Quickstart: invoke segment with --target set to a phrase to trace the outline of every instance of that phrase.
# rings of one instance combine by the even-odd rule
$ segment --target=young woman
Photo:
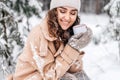
[[[11,77],[11,80],[59,80],[64,74],[73,73],[80,71],[82,68],[82,62],[83,52],[80,51],[80,49],[86,46],[89,42],[91,38],[91,30],[87,27],[86,26],[87,32],[74,35],[73,36],[73,31],[72,27],[79,24],[80,20],[78,16],[78,12],[80,11],[80,0],[51,0],[50,10],[48,12],[44,20],[40,24],[33,28],[28,36],[28,38],[23,51],[19,57],[17,63],[15,72]],[[9,80],[10,80],[10,78],[8,79]]]

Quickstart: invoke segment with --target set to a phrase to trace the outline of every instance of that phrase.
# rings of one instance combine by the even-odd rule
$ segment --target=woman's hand
[[[91,40],[92,36],[92,32],[90,28],[87,28],[87,31],[85,33],[81,33],[73,35],[69,40],[68,43],[69,45],[79,51],[80,49],[86,47],[84,46],[88,46],[87,45]]]

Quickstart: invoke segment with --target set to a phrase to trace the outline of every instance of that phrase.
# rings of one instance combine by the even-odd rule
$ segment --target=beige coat
[[[82,54],[68,45],[64,46],[61,44],[60,48],[56,51],[52,41],[56,39],[54,38],[49,36],[47,27],[46,20],[43,20],[42,24],[40,24],[32,29],[29,35],[24,48],[23,52],[18,58],[18,59],[15,72],[12,76],[9,76],[7,80],[59,80],[59,78],[63,76],[68,70],[74,72],[76,72],[78,69],[72,68],[76,65],[73,63],[78,62],[76,63],[80,62],[81,63],[81,59],[83,55],[84,54]],[[82,66],[83,65],[80,65],[79,69]],[[69,67],[74,66],[71,68]]]

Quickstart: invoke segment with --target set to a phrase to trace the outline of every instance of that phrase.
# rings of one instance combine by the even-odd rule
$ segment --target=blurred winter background
[[[92,29],[93,33],[93,38],[91,42],[87,47],[83,48],[83,49],[86,53],[83,59],[84,65],[84,70],[90,79],[91,80],[120,80],[120,30],[120,0],[81,0],[82,2],[81,11],[79,15],[81,19],[81,23],[83,23],[87,25]],[[17,58],[22,51],[25,42],[28,34],[32,27],[33,27],[39,23],[40,23],[42,18],[44,18],[46,13],[49,8],[49,4],[50,0],[0,0],[0,78],[1,80],[5,80],[5,76],[10,73],[13,73],[15,68]]]

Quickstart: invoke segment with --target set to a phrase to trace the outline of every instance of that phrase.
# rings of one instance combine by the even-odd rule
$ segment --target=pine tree
[[[120,0],[111,0],[104,8],[105,11],[108,11],[109,17],[110,15],[110,19],[109,23],[106,28],[106,33],[110,39],[111,39],[118,42],[119,54],[119,60],[120,58]]]
[[[4,1],[0,1],[0,62],[1,66],[0,64],[0,69],[3,73],[3,75],[6,75],[10,73],[14,72],[16,61],[17,56],[21,53],[24,45],[24,35],[26,38],[29,31],[30,31],[29,22],[28,22],[30,18],[34,15],[40,18],[40,14],[42,10],[41,9],[42,3],[40,3],[40,2],[36,0],[37,1],[33,0],[2,0]],[[21,23],[22,25],[23,18],[26,18],[27,20],[26,26],[22,26],[18,25]],[[25,30],[25,34],[23,31],[22,33],[24,34],[21,34],[20,30],[21,28],[21,26],[24,32]],[[13,56],[13,54],[14,52],[16,56]]]
[[[7,70],[9,66],[13,66],[14,64],[14,62],[12,60],[13,56],[12,58],[11,54],[13,51],[15,46],[14,44],[21,46],[22,46],[22,43],[20,37],[20,33],[18,32],[18,28],[17,23],[14,19],[13,14],[12,16],[12,12],[4,3],[0,2],[0,55],[2,59],[1,60],[1,68],[6,75],[7,72],[8,74],[10,70],[9,68],[9,71]]]
[[[107,4],[109,5],[107,5],[103,8],[107,11],[108,11],[110,18],[110,19],[109,23],[107,27],[107,31],[109,32],[110,36],[109,37],[114,40],[116,41],[120,41],[120,0],[112,0]]]
[[[118,57],[120,60],[120,0],[110,0],[110,1],[104,8],[104,12],[105,10],[108,14],[110,19],[109,18],[109,23],[105,25],[107,26],[101,26],[102,28],[102,30],[100,34],[101,36],[98,37],[100,38],[94,38],[95,43],[97,44],[101,42],[104,43],[106,43],[112,40],[113,41],[117,41],[118,43],[119,53],[118,51],[119,55]]]

